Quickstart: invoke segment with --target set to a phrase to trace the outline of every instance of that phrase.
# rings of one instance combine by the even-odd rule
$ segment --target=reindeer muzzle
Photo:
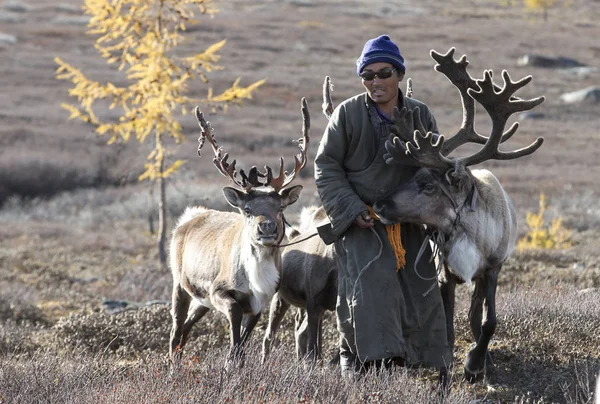
[[[258,223],[257,234],[258,241],[265,245],[269,245],[274,244],[278,241],[278,227],[276,222],[269,220],[265,220]]]
[[[372,208],[375,213],[379,218],[382,223],[387,225],[395,223],[387,218],[393,216],[392,212],[394,208],[394,202],[384,199],[374,203]]]

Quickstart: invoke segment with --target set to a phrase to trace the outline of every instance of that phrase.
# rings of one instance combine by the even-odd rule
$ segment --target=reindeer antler
[[[433,50],[429,54],[438,64],[434,66],[435,70],[445,75],[457,88],[460,94],[463,108],[463,119],[461,127],[455,135],[448,138],[442,151],[442,155],[447,155],[457,148],[464,144],[469,142],[483,144],[487,141],[487,137],[483,136],[476,132],[474,127],[475,105],[473,98],[468,93],[469,89],[478,90],[477,81],[467,72],[468,61],[466,55],[463,55],[457,62],[454,58],[455,48],[453,47],[445,54],[441,54]],[[517,130],[519,124],[514,124],[503,136],[501,142],[508,140]],[[496,85],[495,89],[500,89]]]
[[[500,152],[498,147],[502,140],[504,128],[509,117],[516,112],[527,111],[544,102],[545,97],[541,96],[530,100],[524,100],[512,96],[516,91],[526,85],[532,80],[532,76],[528,76],[514,83],[506,70],[502,70],[504,85],[498,93],[492,79],[492,72],[488,69],[484,74],[484,79],[476,81],[481,90],[469,89],[468,94],[485,108],[492,120],[492,130],[489,138],[482,149],[473,155],[459,159],[465,166],[474,165],[490,159],[501,160],[508,160],[518,158],[535,152],[543,143],[543,138],[539,137],[533,143],[526,147],[510,152]],[[512,136],[518,126],[514,124],[508,132]]]
[[[298,174],[304,167],[307,161],[307,149],[309,141],[310,123],[310,117],[306,100],[303,96],[301,103],[301,110],[303,118],[302,138],[297,140],[300,153],[294,156],[295,163],[295,167],[291,174],[283,171],[283,158],[280,158],[280,168],[278,177],[274,178],[267,178],[268,185],[274,188],[277,192],[289,185]],[[268,177],[271,176],[270,168],[267,167]]]
[[[504,87],[499,87],[493,83],[491,71],[484,71],[484,79],[474,80],[466,70],[468,63],[464,54],[458,62],[453,59],[454,47],[444,55],[431,51],[432,58],[438,62],[434,69],[444,74],[460,91],[463,108],[463,122],[458,132],[452,137],[444,141],[442,135],[437,142],[429,132],[426,136],[422,128],[417,127],[414,138],[404,147],[422,166],[444,170],[451,168],[464,167],[477,164],[490,159],[503,160],[508,160],[531,154],[541,146],[543,138],[539,138],[529,146],[510,152],[502,152],[498,150],[499,144],[509,139],[517,131],[518,123],[513,124],[510,129],[504,132],[507,120],[514,113],[531,109],[543,102],[545,97],[526,100],[513,96],[515,92],[530,82],[532,77],[528,76],[514,83],[506,71],[502,72]],[[475,101],[481,104],[486,110],[492,121],[492,129],[489,137],[483,136],[476,132],[474,128],[475,108]],[[484,144],[483,148],[473,155],[461,158],[446,157],[454,150],[461,145],[468,142]],[[392,151],[398,151],[399,140],[385,143],[389,154],[393,155]]]
[[[334,87],[329,76],[326,76],[324,81],[323,88],[323,100],[322,109],[324,114],[328,120],[330,119],[332,114],[334,110],[331,95],[331,91],[333,91]]]
[[[201,156],[201,150],[204,145],[205,140],[207,139],[213,150],[214,154],[213,162],[222,175],[229,177],[237,186],[243,189],[247,192],[254,186],[257,186],[258,181],[253,184],[246,175],[242,175],[242,180],[237,180],[237,172],[235,168],[236,160],[234,160],[230,163],[227,162],[229,154],[224,151],[223,147],[217,146],[217,143],[213,133],[214,130],[210,124],[211,123],[205,120],[203,115],[198,106],[195,109],[195,115],[201,130],[201,134],[198,140],[198,155]],[[252,167],[250,171],[252,177],[255,171],[257,173],[256,167]]]
[[[201,130],[201,135],[198,140],[199,144],[198,151],[199,156],[205,141],[208,140],[213,150],[214,154],[213,162],[217,168],[223,175],[228,177],[240,188],[247,192],[255,187],[266,186],[270,186],[277,192],[289,185],[306,164],[307,160],[307,147],[309,142],[310,120],[306,99],[302,97],[303,133],[303,137],[297,140],[299,144],[300,153],[294,156],[295,162],[295,166],[294,171],[290,174],[284,172],[283,163],[283,157],[280,158],[280,163],[279,176],[274,178],[270,167],[265,165],[265,173],[261,172],[253,165],[247,175],[242,168],[239,172],[241,179],[237,179],[237,172],[235,168],[236,160],[234,160],[230,163],[227,162],[229,154],[224,151],[223,147],[218,146],[210,123],[205,120],[203,114],[197,106],[195,112],[196,117]],[[262,182],[260,178],[266,178]]]

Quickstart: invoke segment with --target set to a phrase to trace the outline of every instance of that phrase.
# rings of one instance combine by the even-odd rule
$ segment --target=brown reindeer
[[[310,122],[306,100],[302,99],[303,136],[299,141],[300,154],[295,157],[295,167],[291,175],[284,171],[281,157],[278,177],[273,177],[272,170],[267,165],[262,173],[253,166],[247,174],[240,169],[241,179],[237,178],[234,161],[227,163],[228,154],[217,146],[209,123],[205,121],[201,112],[196,107],[196,116],[202,132],[199,141],[199,152],[205,140],[209,141],[215,156],[213,162],[222,174],[230,178],[238,188],[226,187],[223,190],[226,200],[240,212],[225,212],[198,207],[188,208],[180,218],[173,233],[170,249],[170,262],[173,278],[172,312],[173,324],[170,339],[170,352],[172,357],[178,357],[193,325],[211,309],[216,309],[226,315],[230,324],[230,336],[231,348],[227,359],[243,359],[243,348],[261,315],[278,288],[282,263],[279,245],[285,237],[283,210],[298,199],[302,186],[298,185],[287,188],[306,164]]]
[[[320,360],[322,352],[322,322],[325,311],[331,311],[335,310],[337,294],[337,269],[332,245],[327,245],[318,237],[310,237],[316,234],[316,228],[329,221],[322,207],[313,206],[302,210],[299,228],[292,231],[289,241],[291,245],[285,248],[282,254],[283,264],[279,290],[271,302],[268,325],[263,342],[263,363],[269,354],[271,344],[279,327],[281,321],[292,304],[297,308],[295,323],[296,352],[299,359]]]
[[[543,137],[528,146],[511,152],[498,151],[498,146],[516,132],[518,124],[514,124],[505,132],[506,122],[513,113],[529,110],[543,102],[545,97],[525,100],[512,95],[531,81],[531,75],[513,83],[507,71],[502,72],[504,85],[501,89],[493,83],[491,71],[484,71],[484,79],[476,80],[468,74],[466,55],[456,62],[453,48],[443,55],[432,50],[431,56],[438,63],[434,68],[445,75],[459,90],[463,106],[463,123],[457,133],[446,141],[444,137],[425,132],[417,111],[395,111],[395,120],[416,119],[418,129],[412,139],[401,133],[386,143],[386,161],[393,165],[397,159],[406,161],[405,155],[411,155],[420,168],[410,181],[403,184],[394,193],[373,205],[374,210],[384,223],[410,222],[424,224],[432,231],[444,264],[440,271],[441,291],[446,312],[449,344],[453,347],[455,338],[453,320],[456,283],[475,282],[469,313],[470,326],[477,345],[468,353],[464,367],[465,377],[471,382],[483,376],[490,382],[493,377],[493,361],[487,348],[496,328],[495,296],[499,271],[512,252],[517,235],[517,220],[512,202],[495,176],[486,169],[471,170],[470,167],[488,160],[510,160],[533,153],[542,145]],[[489,138],[478,133],[474,130],[475,101],[482,105],[491,118],[492,126]],[[467,142],[484,144],[480,151],[465,157],[453,157],[448,154]],[[485,321],[481,321],[485,310]]]

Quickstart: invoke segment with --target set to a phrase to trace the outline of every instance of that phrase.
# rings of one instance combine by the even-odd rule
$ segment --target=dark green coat
[[[389,132],[389,125],[378,124],[374,105],[367,94],[363,93],[345,101],[336,108],[323,135],[315,161],[315,176],[318,192],[332,225],[333,232],[338,239],[335,243],[338,266],[338,290],[337,315],[342,347],[358,357],[361,362],[396,356],[405,357],[408,364],[440,367],[450,364],[452,356],[447,342],[445,318],[440,292],[435,282],[435,266],[428,262],[432,252],[428,248],[414,271],[414,261],[424,238],[423,228],[417,225],[401,224],[402,243],[406,251],[406,267],[397,272],[395,256],[387,237],[385,228],[378,220],[372,229],[362,229],[352,224],[357,216],[376,201],[392,192],[397,186],[410,178],[418,168],[407,163],[393,166],[386,165],[383,159],[385,141]],[[400,107],[405,104],[411,111],[416,105],[420,107],[422,121],[426,129],[437,132],[435,120],[426,105],[419,101],[401,96]],[[423,296],[434,285],[433,290]]]

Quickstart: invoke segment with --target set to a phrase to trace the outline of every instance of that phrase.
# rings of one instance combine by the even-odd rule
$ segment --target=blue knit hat
[[[359,76],[366,65],[378,62],[388,62],[405,74],[404,58],[403,58],[397,45],[390,39],[388,35],[382,35],[376,38],[368,40],[365,44],[361,55],[357,60],[357,73]]]

